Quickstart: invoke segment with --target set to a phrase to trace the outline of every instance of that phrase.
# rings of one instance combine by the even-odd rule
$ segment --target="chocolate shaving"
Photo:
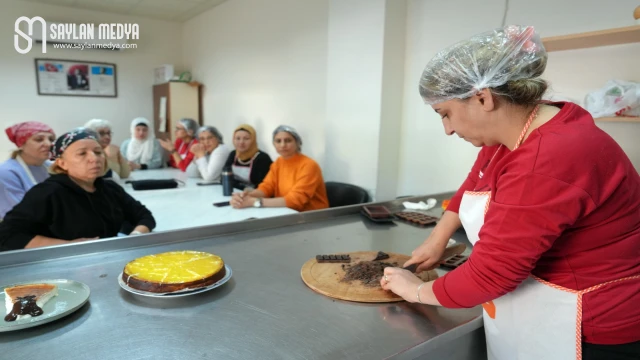
[[[380,287],[380,280],[384,274],[384,268],[389,267],[398,267],[398,262],[391,263],[376,261],[362,261],[356,264],[345,266],[345,275],[341,282],[347,282],[360,281],[364,286],[371,287]]]
[[[389,259],[390,256],[388,254],[381,251],[380,250],[377,254],[376,258],[373,259],[373,261],[383,260],[385,259]]]

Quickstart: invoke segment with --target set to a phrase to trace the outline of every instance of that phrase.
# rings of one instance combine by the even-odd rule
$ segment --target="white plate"
[[[4,309],[5,299],[6,295],[4,289],[18,285],[46,283],[58,285],[58,295],[49,300],[43,307],[43,314],[39,316],[20,319],[12,322],[3,321],[6,314],[6,309],[2,312],[3,316],[0,320],[0,332],[18,330],[33,327],[54,321],[72,313],[84,305],[90,297],[90,290],[88,286],[82,283],[73,280],[61,279],[49,279],[47,280],[42,280],[25,282],[2,286],[0,289],[0,302]]]
[[[143,296],[159,298],[170,298],[186,296],[193,295],[208,291],[212,289],[216,288],[226,283],[230,279],[232,275],[232,271],[230,267],[225,263],[225,268],[226,272],[224,277],[220,280],[210,285],[203,288],[195,289],[189,289],[168,293],[157,293],[144,291],[132,288],[127,285],[122,279],[122,272],[118,277],[118,282],[121,287],[125,290],[133,294]]]

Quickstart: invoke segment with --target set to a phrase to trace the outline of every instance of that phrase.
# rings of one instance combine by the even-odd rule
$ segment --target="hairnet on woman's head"
[[[196,121],[192,119],[188,118],[184,118],[178,121],[185,127],[185,129],[190,136],[195,136],[198,130],[198,125]]]
[[[441,51],[427,64],[422,74],[419,85],[419,91],[425,103],[431,105],[454,99],[465,99],[486,88],[494,88],[505,84],[510,81],[540,77],[546,66],[547,54],[539,36],[531,26],[526,27],[511,25],[473,36]]]
[[[215,127],[211,126],[203,126],[199,128],[197,132],[197,136],[199,136],[202,132],[206,131],[211,133],[214,137],[216,137],[219,143],[223,145],[223,137],[219,131]]]
[[[274,130],[273,135],[273,139],[275,139],[275,137],[278,133],[282,132],[286,132],[293,136],[296,141],[297,144],[299,149],[301,149],[302,143],[301,137],[295,129],[289,126],[285,125],[280,125]]]

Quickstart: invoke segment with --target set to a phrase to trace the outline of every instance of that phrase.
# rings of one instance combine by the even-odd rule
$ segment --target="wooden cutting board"
[[[379,287],[371,287],[363,285],[360,281],[346,282],[341,282],[341,279],[345,276],[345,272],[342,268],[343,263],[318,263],[314,257],[303,265],[301,271],[302,280],[313,290],[319,293],[333,298],[350,301],[375,303],[384,302],[394,302],[403,301],[403,299],[391,292],[386,291]],[[341,253],[350,255],[351,259],[350,265],[354,265],[361,261],[372,261],[376,256],[378,252],[372,251],[361,252]],[[388,253],[390,258],[381,261],[390,263],[397,262],[400,268],[410,257],[406,255],[392,253]],[[423,280],[428,281],[435,280],[438,276],[434,270],[430,270],[417,275]]]

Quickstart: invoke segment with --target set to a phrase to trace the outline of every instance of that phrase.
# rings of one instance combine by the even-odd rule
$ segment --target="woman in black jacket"
[[[150,232],[155,226],[155,221],[150,211],[129,195],[116,183],[101,178],[106,162],[102,148],[98,142],[94,132],[81,128],[65,134],[58,138],[52,148],[55,161],[50,169],[53,175],[27,192],[22,201],[11,210],[0,224],[0,251],[56,245],[102,238],[116,237],[125,222],[136,225],[131,235]]]
[[[241,190],[247,188],[256,189],[266,176],[269,171],[272,161],[268,154],[258,149],[256,132],[254,128],[248,124],[244,124],[235,129],[233,139],[235,150],[230,153],[224,167],[226,169],[232,169],[235,181],[234,186]]]

